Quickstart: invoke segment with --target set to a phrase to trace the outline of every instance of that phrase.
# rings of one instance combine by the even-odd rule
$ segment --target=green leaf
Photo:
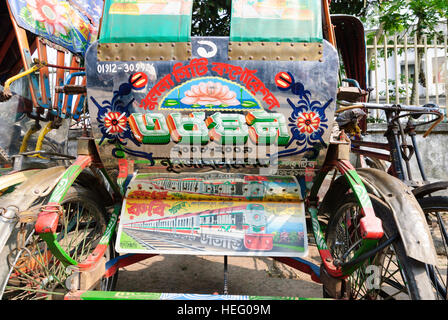
[[[174,106],[179,105],[179,102],[175,99],[167,99],[166,101],[165,99],[164,106]]]
[[[246,101],[243,101],[241,105],[242,105],[242,107],[246,108],[250,108],[258,106],[258,104],[256,102],[248,100],[244,100]]]

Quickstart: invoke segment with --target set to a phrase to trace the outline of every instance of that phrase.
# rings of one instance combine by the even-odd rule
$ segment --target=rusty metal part
[[[158,43],[102,43],[98,44],[97,54],[98,56],[98,61],[157,61],[188,60],[191,58],[191,42],[160,42]]]
[[[350,149],[350,144],[342,144],[342,143],[337,145],[337,159],[340,160],[349,160],[350,158],[350,153],[351,147]]]
[[[323,44],[318,42],[316,43],[279,42],[229,42],[228,53],[229,60],[251,60],[282,61],[318,61],[322,59],[323,55]]]
[[[83,290],[91,290],[97,288],[100,284],[101,279],[105,275],[106,269],[105,267],[106,261],[105,257],[102,257],[91,269],[84,271],[76,271],[67,279],[66,283],[70,291]],[[70,267],[67,269],[70,270]]]
[[[27,211],[23,211],[19,213],[19,221],[22,223],[27,223],[34,222],[37,220],[38,212],[40,211],[33,211],[29,210]]]
[[[82,85],[65,85],[63,86],[56,86],[55,89],[55,93],[62,93],[72,95],[79,94],[83,94],[87,92],[86,87]]]
[[[320,268],[320,280],[323,285],[324,289],[329,296],[336,299],[342,299],[347,297],[347,295],[345,291],[345,288],[347,288],[346,284],[347,280],[334,278],[335,277],[330,276],[326,270],[326,269],[323,264],[322,264]]]

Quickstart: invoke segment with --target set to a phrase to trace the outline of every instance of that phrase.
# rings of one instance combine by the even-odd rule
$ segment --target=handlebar
[[[418,125],[422,125],[427,124],[434,122],[428,130],[424,133],[423,137],[427,137],[431,132],[444,118],[444,116],[441,112],[438,106],[432,103],[429,103],[422,106],[415,106],[395,104],[384,104],[370,103],[358,102],[354,104],[349,102],[343,101],[338,101],[337,103],[342,106],[344,106],[337,110],[336,109],[336,113],[340,113],[348,110],[362,108],[371,109],[400,112],[406,112],[409,114],[405,114],[394,117],[391,121],[392,123],[400,118],[407,116],[410,116],[418,114],[420,116],[424,114],[430,114],[438,117],[435,119],[418,124]]]

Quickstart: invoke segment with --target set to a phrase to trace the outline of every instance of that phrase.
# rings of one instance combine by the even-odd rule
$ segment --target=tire
[[[5,290],[3,294],[3,299],[22,300],[46,299],[57,300],[63,299],[68,290],[65,283],[69,275],[65,272],[65,268],[49,251],[45,242],[41,240],[39,236],[31,233],[22,250],[11,250],[8,259],[10,270]],[[59,219],[57,231],[59,245],[76,261],[83,262],[95,248],[105,231],[107,224],[108,217],[104,208],[98,201],[96,195],[93,191],[74,184],[68,191],[61,204],[65,212]],[[114,276],[102,279],[97,289],[104,291],[113,290],[117,280],[118,272]],[[113,247],[113,240],[105,252],[106,261],[115,258],[115,251]]]
[[[390,208],[383,201],[370,194],[371,199],[376,215],[382,222],[384,234],[380,244],[392,237],[397,236],[391,244],[377,253],[352,273],[348,279],[346,291],[347,295],[350,299],[387,299],[391,298],[421,300],[434,299],[432,284],[427,273],[425,264],[415,260],[407,256],[402,242],[398,234],[398,230]],[[333,206],[329,210],[330,218],[326,234],[326,239],[328,247],[335,258],[345,262],[349,261],[353,254],[359,246],[354,244],[360,239],[359,222],[361,215],[360,208],[353,194],[348,192]],[[354,245],[354,246],[344,261],[343,255]],[[329,296],[325,291],[324,296]],[[393,275],[388,277],[389,273]]]
[[[444,196],[431,196],[417,199],[427,219],[435,247],[438,254],[438,266],[428,266],[428,270],[435,289],[437,293],[437,298],[440,299],[447,300],[448,298],[447,294],[448,284],[447,274],[448,262],[448,241],[444,238],[440,223],[441,221],[443,223],[443,227],[447,232],[448,226],[448,197]],[[440,221],[437,217],[438,213],[440,217]]]

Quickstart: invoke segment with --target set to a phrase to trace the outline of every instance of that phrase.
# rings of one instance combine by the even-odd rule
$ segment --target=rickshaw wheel
[[[28,237],[25,247],[15,253],[11,252],[14,256],[10,255],[9,261],[12,266],[10,272],[9,279],[3,295],[3,299],[18,300],[56,300],[63,299],[68,290],[65,282],[69,275],[66,271],[66,267],[53,256],[44,241],[37,234],[32,234]],[[106,229],[107,221],[106,212],[96,198],[94,192],[74,184],[68,191],[62,203],[63,214],[60,218],[56,233],[59,244],[75,261],[83,262],[95,248]],[[104,291],[113,290],[116,284],[118,273],[112,277],[102,279],[97,289]],[[110,244],[105,254],[106,260],[114,258],[115,252],[112,244]]]
[[[368,260],[351,274],[348,280],[348,287],[345,291],[348,298],[353,299],[434,299],[434,292],[424,264],[407,256],[401,239],[398,235],[393,242]],[[362,216],[360,208],[353,194],[349,192],[330,211],[330,218],[326,235],[327,244],[333,256],[343,262],[347,262],[353,257],[353,253],[359,248],[361,236],[359,222]],[[377,217],[381,219],[384,231],[384,235],[379,244],[383,243],[392,237],[399,234],[390,208],[378,198],[369,194]],[[324,297],[328,295],[324,287]]]
[[[447,230],[448,226],[448,197],[444,196],[430,196],[417,199],[427,219],[428,224],[438,256],[438,265],[434,266],[428,266],[431,279],[437,293],[437,298],[443,300],[448,300],[447,290],[448,292],[448,240],[444,239],[444,234]]]

